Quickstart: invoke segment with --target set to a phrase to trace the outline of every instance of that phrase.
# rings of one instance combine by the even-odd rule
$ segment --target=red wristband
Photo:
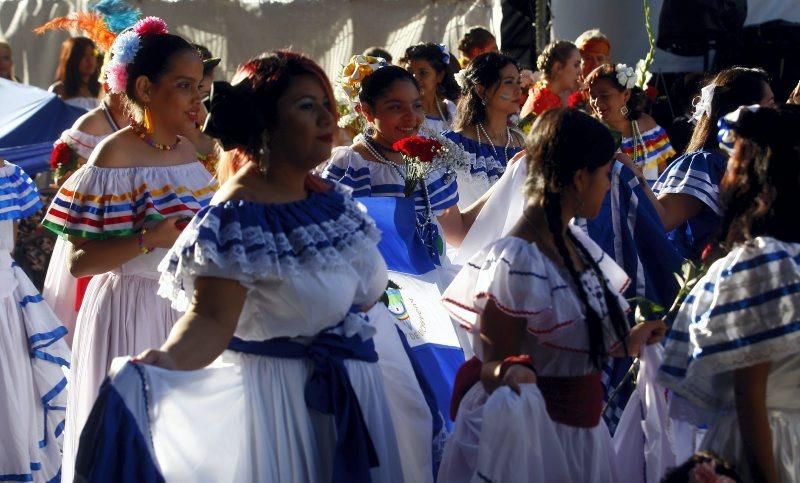
[[[520,355],[516,356],[510,356],[504,359],[500,366],[499,374],[499,378],[502,379],[509,368],[514,365],[522,365],[532,370],[535,374],[536,372],[531,356],[527,355]]]

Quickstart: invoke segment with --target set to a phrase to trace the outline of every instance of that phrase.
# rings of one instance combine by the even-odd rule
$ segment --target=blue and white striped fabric
[[[504,146],[495,146],[485,143],[480,143],[467,137],[460,133],[452,131],[445,131],[442,136],[444,136],[462,147],[469,157],[470,165],[470,172],[473,176],[482,174],[486,175],[492,184],[500,178],[504,172],[509,160],[523,148],[518,146],[510,147],[506,150]]]
[[[333,150],[332,156],[322,174],[323,178],[333,180],[352,188],[354,198],[378,197],[405,197],[405,166],[391,165],[367,161],[350,147],[338,147]],[[459,200],[458,189],[455,173],[449,170],[437,169],[429,173],[426,184],[433,217],[437,217],[449,208],[457,204]],[[444,241],[438,225],[433,219],[433,223],[426,225],[421,235],[436,264],[441,265],[440,257],[444,255]],[[425,193],[419,185],[409,198],[413,199],[418,224],[424,224],[426,215]]]
[[[0,220],[17,220],[30,216],[40,209],[42,205],[35,185],[29,176],[18,166],[5,161],[5,165],[0,164]]]
[[[0,426],[3,430],[4,440],[0,447],[0,481],[59,481],[61,466],[61,441],[65,423],[66,391],[67,381],[61,368],[69,368],[70,351],[63,339],[67,332],[21,268],[12,260],[7,252],[0,252],[0,308],[5,316],[0,321],[4,326],[0,333],[5,339],[0,346],[0,365],[3,374],[0,383],[0,407],[16,409],[0,415]],[[12,398],[13,404],[5,404],[3,398]],[[33,420],[27,417],[33,413]],[[16,349],[24,349],[24,354]]]
[[[670,239],[683,257],[695,260],[699,259],[700,254],[719,225],[722,214],[719,196],[719,186],[727,165],[727,158],[721,153],[702,150],[696,152],[688,153],[676,159],[659,178],[653,186],[653,191],[659,196],[667,194],[685,194],[698,199],[704,206],[699,214],[678,227],[669,234]]]
[[[409,356],[420,366],[427,379],[426,384],[431,387],[436,404],[448,428],[453,428],[449,412],[450,400],[456,373],[465,360],[465,355],[454,324],[440,302],[440,294],[437,286],[438,270],[430,259],[425,260],[426,252],[415,230],[409,226],[413,219],[409,199],[391,199],[375,197],[361,200],[383,235],[378,247],[386,262],[389,270],[389,280],[398,287],[387,290],[388,309],[397,319],[396,324],[406,337],[410,350]]]
[[[722,408],[733,404],[733,370],[797,354],[800,347],[800,244],[783,242],[770,237],[758,237],[734,249],[724,258],[714,263],[688,296],[667,336],[665,359],[659,373],[660,382],[696,405],[705,408]]]
[[[333,154],[322,174],[323,178],[334,180],[352,188],[352,195],[357,198],[375,196],[404,197],[404,183],[405,167],[400,165],[396,167],[368,161],[363,158],[350,147],[338,147],[333,150]],[[447,209],[456,204],[458,200],[456,179],[452,174],[441,170],[436,170],[429,174],[427,185],[431,206],[434,216],[440,215]],[[415,207],[418,212],[425,211],[425,205],[422,189],[418,186],[412,197],[415,201]]]
[[[632,171],[617,161],[612,168],[610,191],[603,201],[599,215],[592,220],[576,219],[576,223],[584,229],[594,241],[622,267],[631,280],[623,295],[627,298],[644,297],[665,306],[670,306],[679,288],[673,273],[679,273],[683,260],[666,236],[658,214]],[[604,417],[610,431],[614,433],[633,387],[631,382],[619,389],[614,400],[609,402],[607,397],[621,382],[632,362],[631,358],[614,358],[603,368],[602,377],[606,400],[609,406]]]

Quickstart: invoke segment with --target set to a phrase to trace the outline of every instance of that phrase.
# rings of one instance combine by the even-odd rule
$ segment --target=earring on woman
[[[265,130],[262,135],[262,142],[259,151],[258,169],[261,174],[266,177],[268,173],[269,167],[269,158],[270,150],[268,145],[270,140],[269,133]]]
[[[363,133],[365,137],[370,137],[368,138],[374,137],[377,131],[376,130],[372,123],[368,122],[367,122],[364,128]]]
[[[623,105],[620,109],[620,114],[626,117],[629,113],[630,112],[626,105]]]
[[[147,135],[154,133],[154,124],[151,116],[150,111],[145,105],[143,115],[143,127]]]

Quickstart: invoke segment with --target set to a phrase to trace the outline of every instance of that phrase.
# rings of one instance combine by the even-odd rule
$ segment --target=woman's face
[[[78,69],[82,82],[88,82],[97,72],[97,63],[98,61],[96,52],[94,47],[89,45],[85,49],[78,65]]]
[[[610,162],[591,171],[585,168],[576,173],[575,181],[577,190],[580,195],[579,209],[575,216],[591,219],[598,217],[604,199],[610,188],[611,182],[610,182],[612,163]]]
[[[336,125],[331,110],[332,101],[328,96],[320,81],[312,75],[306,74],[292,78],[289,87],[277,101],[277,127],[270,131],[269,145],[271,156],[299,163],[303,170],[310,170],[330,157]]]
[[[420,87],[420,93],[423,98],[432,99],[444,77],[444,72],[437,72],[433,67],[429,61],[421,59],[415,59],[409,61],[405,68],[414,76]]]
[[[424,121],[424,111],[419,90],[410,80],[398,79],[393,82],[380,98],[376,100],[374,107],[361,106],[368,121],[373,123],[380,137],[388,145],[406,137],[416,135],[419,128]]]
[[[555,62],[553,68],[553,81],[562,89],[573,91],[579,89],[579,83],[582,73],[581,65],[582,60],[578,49],[573,49],[570,55],[564,63],[559,62]]]
[[[763,94],[762,98],[759,103],[760,106],[765,107],[773,108],[777,108],[777,103],[776,105],[774,94],[769,84],[763,81]]]
[[[176,53],[170,63],[169,69],[160,79],[157,83],[150,84],[145,102],[150,110],[153,121],[156,125],[163,123],[171,132],[180,133],[196,129],[200,110],[200,94],[199,87],[203,74],[203,66],[197,51],[187,49]]]
[[[13,65],[12,53],[10,49],[4,46],[0,46],[0,78],[11,79],[11,73]]]
[[[508,64],[500,70],[500,78],[497,84],[487,90],[485,99],[487,110],[496,110],[509,115],[519,112],[520,102],[522,92],[519,69],[514,64]]]
[[[604,122],[608,124],[625,120],[627,118],[621,112],[622,107],[626,104],[630,97],[630,90],[627,89],[620,91],[616,88],[611,80],[605,79],[599,79],[590,86],[589,93],[589,98],[590,104],[596,115]]]

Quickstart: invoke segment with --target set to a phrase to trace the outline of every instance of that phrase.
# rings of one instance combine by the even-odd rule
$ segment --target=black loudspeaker
[[[747,14],[747,0],[664,0],[660,14],[658,34],[656,41],[657,47],[681,56],[696,56],[705,55],[710,47],[734,40],[741,31]]]
[[[535,71],[536,54],[535,49],[535,35],[534,18],[535,0],[504,0],[501,2],[502,10],[500,45],[501,51],[515,59],[522,68],[530,68]]]

